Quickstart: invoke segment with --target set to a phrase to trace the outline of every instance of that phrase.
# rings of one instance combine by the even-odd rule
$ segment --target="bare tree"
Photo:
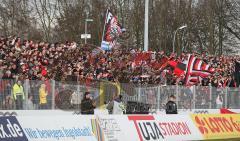
[[[119,21],[128,31],[131,35],[128,40],[121,40],[122,45],[129,47],[143,48],[144,14],[144,1],[138,0],[0,0],[0,33],[5,36],[12,35],[24,36],[26,38],[42,39],[48,41],[57,41],[74,40],[82,43],[80,36],[84,31],[84,22],[87,17],[95,21],[88,24],[88,32],[93,35],[89,42],[96,45],[100,45],[103,31],[106,9],[110,8],[114,15],[118,17]],[[220,55],[228,51],[234,52],[240,46],[240,2],[236,0],[150,0],[149,13],[149,49],[158,51],[162,50],[169,53],[172,52],[173,33],[180,26],[187,24],[187,28],[178,32],[176,38],[176,51],[180,54],[183,50],[190,52],[194,51],[201,52],[206,51],[211,54],[216,54]]]
[[[44,40],[49,41],[53,40],[52,39],[52,30],[55,25],[56,21],[56,15],[58,14],[58,10],[57,8],[58,2],[55,0],[33,0],[33,4],[36,11],[37,20],[39,21],[39,25],[41,26],[43,32],[44,38]]]
[[[26,38],[31,36],[30,32],[32,28],[32,21],[34,18],[30,16],[30,14],[32,10],[29,6],[29,1],[27,0],[1,0],[0,3],[0,28],[4,36],[13,35],[20,35],[25,37]]]

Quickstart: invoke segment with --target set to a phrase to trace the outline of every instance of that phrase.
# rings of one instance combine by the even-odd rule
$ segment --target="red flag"
[[[148,61],[147,60],[151,59],[151,53],[147,52],[145,53],[137,53],[135,58],[134,61],[135,65],[137,66],[142,65],[140,64],[144,61]]]
[[[164,57],[161,58],[160,61],[156,61],[151,64],[152,68],[157,69],[162,69],[166,67],[168,65],[166,63],[168,62],[168,58],[164,56]],[[165,66],[165,64],[166,64],[166,65]]]
[[[186,64],[176,61],[171,61],[167,62],[170,63],[168,64],[174,68],[174,74],[175,74],[179,77],[183,74],[186,69]]]

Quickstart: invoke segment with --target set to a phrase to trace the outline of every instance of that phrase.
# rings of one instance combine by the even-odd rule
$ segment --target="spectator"
[[[48,108],[47,103],[47,96],[48,94],[46,89],[46,85],[45,84],[41,84],[40,88],[39,89],[39,96],[40,102],[39,103],[40,109],[47,109]]]
[[[26,110],[34,110],[33,97],[34,96],[30,95],[29,94],[28,99],[26,102]]]
[[[217,98],[216,99],[216,103],[217,107],[215,108],[220,109],[221,109],[223,104],[223,99],[222,94],[218,94]]]
[[[83,100],[81,102],[81,113],[84,114],[94,114],[94,110],[96,106],[95,102],[93,101],[91,96],[89,92],[85,92],[85,94]]]
[[[74,109],[76,109],[80,107],[81,101],[81,96],[84,94],[81,92],[79,93],[73,92],[71,98],[71,103]]]
[[[13,94],[12,89],[13,91],[12,87],[12,83],[11,82],[13,81],[9,80],[2,80],[1,82],[2,88],[1,86],[3,97],[3,109],[13,109],[14,105],[14,103],[12,95]]]
[[[10,70],[6,71],[7,72],[3,75],[2,79],[13,79],[13,77]]]
[[[173,95],[171,95],[168,102],[167,101],[166,108],[166,114],[178,114],[177,109],[177,104],[175,103],[176,97]]]
[[[23,86],[21,85],[21,81],[18,80],[14,85],[13,88],[13,95],[15,102],[17,111],[18,110],[22,110],[23,108],[23,100],[25,99],[25,95],[23,90]]]
[[[67,42],[64,44],[51,44],[43,42],[35,43],[30,40],[23,41],[16,37],[12,38],[0,39],[0,50],[1,56],[0,67],[3,72],[3,79],[12,79],[18,76],[24,79],[28,78],[33,80],[52,79],[59,81],[75,81],[80,80],[81,83],[90,82],[93,80],[100,80],[102,79],[110,81],[118,81],[121,83],[127,83],[132,82],[132,83],[145,85],[150,84],[165,84],[166,81],[168,85],[183,85],[177,77],[173,75],[173,70],[170,68],[166,68],[164,72],[158,69],[159,64],[166,55],[162,51],[155,54],[152,59],[150,54],[137,50],[131,49],[111,50],[113,51],[104,52],[96,48],[92,50],[90,45],[85,45],[84,48],[79,48],[75,42]],[[211,80],[204,80],[201,84],[205,86],[210,83],[218,87],[221,81],[226,82],[227,76],[220,81],[219,75],[220,76],[228,75],[233,76],[234,72],[234,65],[236,61],[240,59],[239,56],[230,57],[228,56],[223,56],[217,57],[209,55],[195,55],[215,68],[217,73],[212,76]],[[176,60],[187,61],[187,55],[183,53],[180,57],[172,55],[172,58]],[[145,79],[140,77],[142,74],[146,75],[150,75],[149,79]],[[233,81],[229,85],[233,86]],[[142,58],[146,59],[141,60]]]
[[[122,95],[118,95],[114,100],[113,105],[113,114],[121,114],[119,115],[126,113],[126,109],[123,102],[122,97]]]
[[[204,86],[209,86],[210,82],[209,78],[203,78],[201,82],[201,85]]]
[[[27,79],[34,80],[41,80],[45,82],[47,93],[51,93],[50,79],[62,82],[70,81],[79,82],[78,84],[85,84],[90,88],[94,82],[101,80],[105,80],[113,82],[126,83],[130,83],[135,86],[152,84],[159,85],[184,85],[184,76],[180,79],[172,73],[175,71],[170,67],[163,68],[163,70],[159,69],[163,60],[166,55],[163,51],[156,53],[153,58],[146,53],[139,50],[122,48],[117,50],[113,50],[105,52],[95,47],[88,45],[84,45],[84,47],[78,45],[74,42],[58,43],[51,44],[44,42],[34,43],[33,41],[29,40],[24,41],[19,38],[14,37],[12,38],[0,38],[0,69],[1,67],[0,78],[2,75],[2,79],[10,82],[13,79],[23,80]],[[199,58],[203,60],[211,66],[215,68],[216,72],[208,78],[204,79],[197,85],[204,86],[211,86],[220,88],[229,87],[236,87],[236,80],[240,78],[233,78],[234,73],[235,62],[240,60],[240,56],[216,56],[203,54],[203,55],[194,54]],[[8,84],[4,84],[3,95],[2,99],[6,106],[4,106],[10,108],[12,89],[13,85],[9,82]],[[39,93],[39,85],[31,86],[34,100],[34,104],[40,104]],[[172,55],[168,57],[185,62],[187,61],[187,54],[183,53],[180,57]],[[50,100],[52,95],[48,95],[46,99]],[[143,76],[150,76],[148,77],[141,77]],[[239,94],[237,90],[236,95]],[[47,103],[50,104],[49,100]]]
[[[107,104],[107,109],[110,115],[111,114],[124,114],[122,113],[126,112],[125,106],[124,106],[122,98],[122,95],[115,95],[111,101]]]
[[[32,101],[34,105],[35,108],[38,109],[40,101],[39,96],[39,91],[40,85],[38,81],[30,81],[30,91],[28,92],[30,92],[32,97]]]
[[[113,99],[109,101],[106,107],[106,109],[107,109],[109,114],[113,114],[114,98],[116,97],[113,97]]]

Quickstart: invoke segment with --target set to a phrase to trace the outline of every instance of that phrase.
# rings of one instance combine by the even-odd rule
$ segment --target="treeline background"
[[[144,10],[145,0],[0,0],[0,35],[6,37],[15,35],[25,39],[30,39],[36,41],[60,42],[71,41],[75,41],[81,44],[84,42],[80,37],[84,32],[85,19],[88,17],[94,20],[93,22],[88,22],[88,32],[93,36],[87,42],[99,46],[101,43],[106,8],[110,8],[114,14],[118,17],[119,21],[127,30],[130,35],[128,39],[118,41],[125,47],[134,48],[143,48],[144,28]],[[149,0],[149,46],[150,50],[172,52],[174,31],[181,26],[186,25],[188,27],[177,32],[175,47],[178,52],[181,52],[183,47],[187,51],[196,51],[200,53],[204,51],[216,55],[236,53],[240,47],[240,0]]]

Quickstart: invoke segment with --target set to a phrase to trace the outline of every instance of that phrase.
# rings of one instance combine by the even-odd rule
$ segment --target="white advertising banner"
[[[16,117],[29,141],[54,141],[58,140],[63,141],[75,141],[73,140],[80,141],[97,141],[96,137],[95,136],[92,131],[91,116],[43,116],[39,117],[35,116],[26,116],[22,117]]]
[[[126,115],[99,115],[94,117],[96,117],[95,121],[99,124],[94,124],[101,128],[100,129],[102,134],[97,134],[99,129],[99,128],[98,128],[93,127],[93,131],[95,135],[98,139],[98,141],[139,141],[138,135],[136,133],[134,124],[130,123],[132,122],[128,120],[128,116]]]
[[[200,131],[200,128],[195,125],[200,125],[196,119],[195,124],[191,116],[192,115],[96,115],[60,116],[34,116],[0,116],[0,141],[70,141],[142,141],[158,141],[162,140],[166,141],[187,140],[203,140],[203,135]],[[202,118],[206,117],[211,114],[194,114]],[[223,114],[218,114],[219,117],[226,116]],[[229,116],[238,118],[235,114]],[[237,125],[237,130],[240,129]],[[209,123],[206,121],[207,125]],[[234,124],[235,127],[235,121]]]
[[[138,141],[147,141],[145,140],[151,141],[168,140],[166,141],[186,140],[201,140],[202,136],[198,129],[197,129],[192,121],[189,116],[189,115],[162,115],[149,116],[151,115],[145,116],[141,115],[137,116],[133,115],[135,116],[128,116],[129,120],[135,125],[135,131],[139,138]]]

